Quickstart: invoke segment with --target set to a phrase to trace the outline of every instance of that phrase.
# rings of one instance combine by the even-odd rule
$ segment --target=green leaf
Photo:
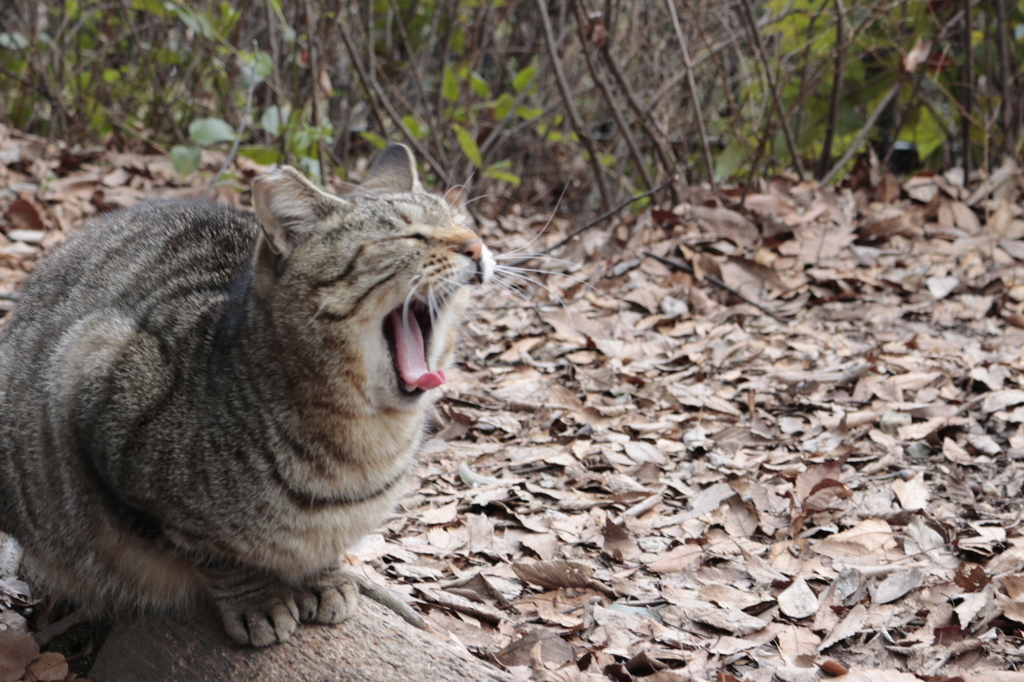
[[[482,167],[482,156],[475,140],[471,133],[461,126],[457,124],[452,124],[452,128],[456,134],[460,147],[465,155],[479,168]]]
[[[497,99],[494,104],[494,108],[493,113],[495,120],[502,121],[507,117],[514,104],[514,98],[508,93],[502,93]]]
[[[255,73],[259,78],[264,80],[270,77],[273,72],[273,63],[272,56],[268,53],[260,51],[257,55],[255,67]]]
[[[459,96],[459,86],[455,75],[450,66],[445,66],[442,79],[442,95],[448,102],[454,102],[458,100]]]
[[[517,73],[513,81],[513,87],[517,92],[521,92],[531,83],[537,72],[537,66],[532,65],[524,68]]]
[[[515,187],[519,187],[521,180],[519,176],[507,170],[511,166],[511,162],[507,160],[503,160],[490,165],[490,166],[482,172],[484,176],[500,181],[507,182]]]
[[[901,135],[900,138],[909,137],[916,143],[920,160],[926,160],[946,139],[945,131],[928,108],[921,106],[917,123],[914,127],[911,135]]]
[[[20,51],[28,47],[29,41],[25,36],[18,32],[8,33],[0,33],[0,48],[14,51],[15,50]]]
[[[204,146],[221,142],[232,141],[235,137],[235,132],[227,122],[217,118],[207,118],[194,120],[189,126],[189,136],[192,141],[200,145]]]
[[[321,171],[320,165],[318,160],[309,156],[298,159],[301,165],[305,170],[307,175],[311,176],[318,184],[322,184]]]
[[[410,114],[402,117],[402,121],[404,125],[415,139],[420,140],[424,139],[427,136],[428,132],[420,123],[416,117]]]
[[[103,70],[102,77],[105,83],[112,84],[117,82],[121,79],[121,75],[118,70],[108,68]]]
[[[177,172],[180,176],[184,177],[192,173],[198,168],[201,158],[201,149],[197,146],[189,146],[177,145],[172,147],[169,153],[170,157]]]
[[[360,133],[361,137],[376,147],[382,150],[387,147],[387,140],[383,137],[375,133],[365,131]]]
[[[250,147],[240,147],[238,151],[238,155],[252,160],[261,165],[271,165],[281,161],[281,154],[279,150],[261,146],[252,146]]]
[[[315,137],[313,131],[307,128],[303,128],[293,132],[295,133],[289,136],[290,147],[293,152],[300,156],[308,155],[315,142]]]
[[[273,105],[263,112],[260,119],[260,124],[261,128],[271,135],[275,136],[279,135],[281,130],[282,118],[280,109],[277,105]]]
[[[474,72],[470,72],[470,86],[478,96],[484,99],[491,99],[491,94],[490,87],[482,77]]]
[[[721,152],[716,160],[714,175],[716,181],[722,181],[732,176],[738,171],[746,157],[746,147],[740,139],[735,139]]]
[[[215,39],[216,35],[208,15],[195,12],[186,7],[178,5],[172,5],[172,10],[179,20],[196,33],[207,39]]]
[[[543,109],[539,107],[531,107],[523,105],[518,107],[516,111],[517,115],[524,120],[529,120],[539,118],[543,113]]]
[[[164,18],[171,15],[165,8],[163,3],[158,0],[132,0],[132,8],[138,10],[146,11],[159,17]]]

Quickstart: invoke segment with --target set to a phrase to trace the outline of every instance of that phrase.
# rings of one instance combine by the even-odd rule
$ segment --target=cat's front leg
[[[227,635],[238,644],[261,647],[289,640],[301,620],[293,589],[274,576],[241,566],[207,566],[199,569],[206,579],[208,591],[217,606]]]
[[[356,612],[359,586],[355,577],[346,573],[335,565],[303,580],[301,586],[295,590],[295,600],[298,607],[301,621],[306,623],[335,624],[347,619]]]

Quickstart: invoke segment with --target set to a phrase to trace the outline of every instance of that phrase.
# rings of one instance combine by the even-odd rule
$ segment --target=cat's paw
[[[291,590],[282,584],[264,586],[253,591],[232,596],[218,595],[216,601],[227,634],[236,643],[247,646],[262,647],[288,640],[297,628],[300,614]]]
[[[357,608],[359,587],[355,578],[337,568],[333,567],[308,579],[295,592],[295,600],[298,607],[301,622],[309,623],[334,624],[341,622],[354,614]]]

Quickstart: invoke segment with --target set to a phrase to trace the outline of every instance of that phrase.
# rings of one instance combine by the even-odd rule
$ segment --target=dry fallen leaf
[[[30,634],[21,631],[9,630],[0,631],[0,682],[16,682],[20,680],[26,669],[40,654],[38,645]]]
[[[925,574],[917,568],[896,572],[881,581],[872,591],[872,599],[874,604],[884,604],[889,603],[920,587],[924,583]]]
[[[924,474],[920,473],[905,481],[898,478],[893,480],[893,489],[897,496],[903,509],[910,511],[922,509],[926,507],[929,497],[929,491],[924,479]]]
[[[810,588],[802,577],[794,580],[792,584],[777,596],[780,609],[783,613],[791,618],[800,619],[813,615],[819,607],[819,601],[817,596]]]

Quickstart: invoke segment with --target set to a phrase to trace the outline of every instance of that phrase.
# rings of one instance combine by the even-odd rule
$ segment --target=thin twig
[[[900,83],[896,82],[890,89],[879,103],[842,157],[820,181],[822,185],[828,185],[859,149],[865,138],[875,125],[888,104],[900,89]]]
[[[693,64],[690,58],[687,42],[681,27],[675,5],[675,0],[665,0],[670,12],[682,55],[687,79],[687,83],[697,122],[703,150],[704,157],[710,184],[714,191],[716,185],[714,174],[714,165],[700,101],[693,72]]]
[[[739,36],[731,33],[730,37],[708,48],[707,52],[699,54],[693,61],[692,68],[698,68],[706,61],[712,58],[718,53],[732,46],[739,41]],[[652,109],[687,76],[681,71],[662,84],[648,102],[647,107]],[[768,14],[757,23],[760,28],[775,24],[786,19],[790,14],[794,1],[790,0],[789,5],[776,15]]]
[[[770,103],[766,107],[767,110],[765,116],[764,123],[762,127],[763,131],[742,192],[738,205],[742,207],[752,185],[755,174],[766,149],[768,140],[770,139],[773,133],[773,116],[775,109]]]
[[[599,88],[624,139],[635,164],[644,182],[645,189],[650,189],[654,185],[630,128],[617,104],[605,79],[596,68],[588,45],[589,41],[586,31],[586,18],[579,2],[572,2],[573,6],[578,32],[585,61],[592,78]]]
[[[595,218],[570,233],[560,241],[530,256],[512,262],[509,267],[515,267],[523,264],[539,256],[547,254],[565,245],[575,237],[585,231],[595,226],[616,214],[631,204],[653,195],[669,186],[675,179],[671,178],[660,185],[641,194],[636,195],[624,201],[617,206]]]
[[[323,146],[323,138],[319,133],[322,123],[322,115],[320,89],[319,37],[316,33],[317,24],[319,19],[316,15],[310,0],[305,0],[304,5],[305,20],[308,39],[309,57],[311,76],[312,123],[317,132],[315,136],[315,143],[320,174],[320,182],[326,185],[328,178],[328,168],[326,156]]]
[[[243,134],[247,126],[247,121],[251,114],[254,91],[259,80],[256,74],[254,64],[247,95],[246,104],[240,119],[232,145],[226,158],[217,172],[210,182],[204,195],[209,200],[216,185],[234,160]],[[259,51],[254,40],[254,48],[258,61]]]
[[[620,68],[617,62],[611,54],[610,49],[612,38],[610,33],[608,39],[600,52],[605,63],[634,113],[638,123],[642,127],[654,144],[655,151],[667,176],[677,175],[677,162],[664,134],[651,114],[650,110],[642,107]],[[673,204],[678,204],[681,200],[674,182],[668,186]]]
[[[784,324],[789,322],[775,312],[750,298],[727,284],[719,278],[703,272],[702,278],[707,281],[735,296],[768,315],[774,319]],[[668,266],[692,275],[696,274],[692,266],[684,262],[660,256],[650,252],[644,252],[644,256],[652,258]]]
[[[964,177],[969,179],[972,168],[971,141],[970,136],[973,94],[972,90],[973,78],[973,58],[971,0],[963,0],[965,24],[963,34],[963,41],[964,63],[960,69],[961,91],[961,104],[963,112],[961,120],[961,132],[962,136]]]
[[[1013,154],[1016,147],[1016,131],[1013,125],[1013,108],[1015,71],[1012,66],[1012,56],[1013,44],[1009,36],[1009,22],[1007,14],[1006,0],[994,0],[996,7],[998,23],[998,43],[1000,58],[1000,87],[1002,99],[1000,104],[1002,116],[1004,149],[1005,154]]]
[[[567,81],[559,56],[553,31],[548,12],[546,0],[535,0],[544,30],[544,37],[554,70],[557,84],[572,126],[575,132],[586,148],[593,173],[601,195],[602,208],[607,211],[611,204],[611,196],[605,179],[603,170],[596,146],[591,136],[585,127],[571,95],[571,90]]]
[[[488,135],[480,146],[481,157],[485,159],[492,148],[498,141],[507,126],[515,119],[519,117],[519,111],[520,107],[530,93],[530,87],[524,87],[517,95],[505,116],[493,127]],[[544,56],[541,56],[541,61],[538,68],[538,73],[543,73],[545,69]],[[530,119],[529,122],[533,123],[535,119]]]
[[[628,80],[611,52],[616,35],[615,13],[611,6],[611,0],[606,0],[603,17],[607,31],[607,36],[599,52],[622,94],[625,98],[638,123],[653,143],[655,152],[667,177],[678,176],[677,160],[668,142],[666,134],[654,117],[651,109],[646,109],[641,105]],[[674,181],[668,188],[673,205],[678,204],[681,199]]]
[[[379,84],[372,79],[362,63],[358,58],[354,43],[348,32],[346,24],[339,12],[337,23],[341,37],[361,83],[364,88],[374,114],[383,135],[387,134],[383,112],[379,109],[382,104],[394,124],[400,128],[404,136],[420,157],[428,163],[444,184],[448,185],[452,184],[447,172],[405,125],[395,109],[385,95],[380,90]]]
[[[884,156],[881,160],[883,167],[888,165],[907,119],[907,114],[910,109],[922,104],[932,112],[936,122],[944,128],[944,133],[950,138],[956,138],[955,120],[951,129],[947,128],[941,114],[931,106],[926,96],[921,93],[921,86],[928,74],[929,68],[918,68],[911,91],[908,97],[902,98],[905,102],[903,106],[896,109],[895,123],[888,134],[889,140]],[[940,60],[946,57],[949,46],[945,39],[948,30],[958,22],[963,13],[956,12],[941,28],[933,40],[933,45],[943,45],[943,50]],[[899,73],[898,78],[903,79],[905,74]]]
[[[848,46],[845,30],[846,16],[843,0],[835,0],[836,16],[836,53],[829,116],[822,152],[818,162],[817,176],[821,177],[826,171],[831,161],[833,141],[837,127],[841,103],[844,76]]]
[[[406,48],[409,62],[415,75],[414,82],[423,105],[427,105],[430,99],[426,89],[426,78],[420,63],[418,54],[413,45],[399,7],[396,0],[389,0],[389,4],[394,15],[399,34]],[[438,119],[439,110],[428,106],[424,106],[430,133],[438,154],[444,154],[444,143],[440,135],[441,125]]]
[[[783,106],[780,95],[763,47],[759,30],[749,0],[740,0],[744,10],[743,14],[748,23],[755,49],[762,64],[771,94],[792,159],[795,170],[799,179],[803,180],[804,172],[797,145],[789,125],[786,111]]]

